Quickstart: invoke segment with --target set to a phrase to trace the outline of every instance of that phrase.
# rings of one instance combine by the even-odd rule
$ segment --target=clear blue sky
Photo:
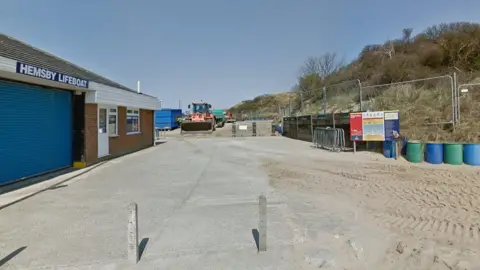
[[[136,80],[142,81],[142,90],[163,100],[164,107],[176,107],[180,98],[183,106],[195,99],[209,100],[215,107],[228,107],[242,100],[249,99],[261,94],[287,91],[294,85],[303,61],[309,56],[335,51],[349,59],[355,58],[364,45],[381,42],[388,38],[400,37],[402,28],[414,28],[414,32],[421,31],[428,26],[442,22],[479,20],[480,1],[476,0],[377,0],[184,0],[83,0],[79,1],[61,0],[0,0],[0,31],[45,50],[127,86],[136,88]]]

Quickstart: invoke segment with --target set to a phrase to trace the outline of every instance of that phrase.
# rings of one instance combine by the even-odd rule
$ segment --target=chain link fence
[[[457,107],[457,117],[456,121],[459,123],[471,121],[480,119],[480,110],[479,106],[480,104],[480,82],[476,83],[472,83],[464,84],[459,85],[456,92],[457,96],[456,95]]]
[[[452,76],[447,75],[394,83],[368,86],[363,86],[363,109],[372,111],[401,110],[401,117],[404,126],[431,125],[449,123],[454,123],[456,110],[455,99],[455,84]]]
[[[315,127],[332,127],[343,128],[347,135],[348,131],[349,119],[344,115],[350,112],[399,110],[402,129],[411,136],[422,137],[428,131],[432,140],[438,130],[444,130],[441,136],[447,136],[451,129],[462,121],[462,125],[467,125],[463,120],[468,119],[468,125],[475,124],[480,115],[476,101],[480,99],[480,82],[474,82],[457,86],[457,79],[454,72],[453,76],[446,75],[379,85],[367,85],[359,80],[350,80],[316,89],[309,93],[305,91],[293,92],[289,94],[288,100],[283,100],[284,104],[278,104],[277,122],[282,122],[285,136],[306,141],[312,141]],[[241,119],[259,120],[264,114],[260,112],[249,111],[242,113]],[[462,128],[467,130],[467,126]]]
[[[323,101],[322,108],[324,114],[331,113],[358,111],[362,111],[362,86],[360,80],[352,80],[326,86],[322,89],[323,97]]]

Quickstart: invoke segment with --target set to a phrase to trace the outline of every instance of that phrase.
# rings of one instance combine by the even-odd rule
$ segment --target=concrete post
[[[138,230],[138,208],[136,203],[133,203],[128,206],[128,261],[135,264],[138,262],[139,258],[139,253]]]
[[[265,195],[261,195],[260,197],[259,195],[259,223],[258,227],[259,235],[259,243],[258,248],[259,252],[263,252],[267,249],[266,245],[267,231],[267,204],[266,197]]]

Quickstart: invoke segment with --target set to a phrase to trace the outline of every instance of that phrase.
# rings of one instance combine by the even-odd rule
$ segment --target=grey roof
[[[132,92],[137,93],[137,91],[122,85],[99,75],[53,55],[4,34],[0,34],[0,56],[1,56],[15,60],[38,67],[43,68],[73,76],[113,87]]]

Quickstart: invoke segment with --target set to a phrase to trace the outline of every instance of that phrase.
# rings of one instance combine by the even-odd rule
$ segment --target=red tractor
[[[182,122],[181,127],[181,134],[196,133],[213,133],[215,130],[216,120],[215,116],[211,112],[211,104],[201,101],[199,102],[192,102],[192,104],[187,106],[191,111],[190,115],[186,117],[186,119]]]
[[[233,118],[232,113],[233,112],[227,112],[226,117],[226,123],[235,123],[236,121],[237,120]]]

